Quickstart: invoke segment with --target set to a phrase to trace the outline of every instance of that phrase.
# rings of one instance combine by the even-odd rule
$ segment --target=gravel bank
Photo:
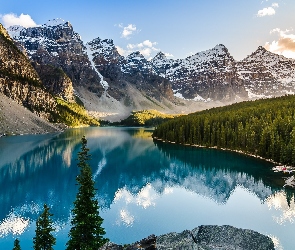
[[[57,126],[50,123],[39,117],[27,109],[17,103],[11,99],[0,93],[0,136],[4,135],[21,134],[36,134],[56,132],[63,130]]]

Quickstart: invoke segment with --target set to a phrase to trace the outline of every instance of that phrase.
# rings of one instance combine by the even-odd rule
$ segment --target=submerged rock
[[[170,233],[158,236],[152,235],[138,242],[128,245],[117,245],[113,243],[106,243],[100,250],[121,250],[125,249],[127,250],[144,249],[148,250],[157,249],[159,250],[164,249],[195,250],[268,250],[274,250],[274,244],[270,238],[252,230],[235,228],[231,226],[199,226],[190,231],[191,230],[186,230],[180,233]]]

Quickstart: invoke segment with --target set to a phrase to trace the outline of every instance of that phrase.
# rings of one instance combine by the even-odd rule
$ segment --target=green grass
[[[129,117],[124,120],[121,121],[120,125],[129,126],[156,126],[162,123],[179,115],[177,115],[165,114],[155,110],[143,110],[141,111],[133,111]]]
[[[77,103],[71,103],[67,102],[60,98],[57,98],[57,106],[58,114],[54,116],[54,121],[63,123],[70,127],[85,126],[89,125],[92,126],[98,126],[100,125],[99,121],[92,117],[88,115],[88,114],[84,107]]]

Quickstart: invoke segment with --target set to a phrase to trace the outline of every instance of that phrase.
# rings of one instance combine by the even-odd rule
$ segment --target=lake
[[[272,237],[277,244],[277,249],[293,249],[295,244],[294,231],[295,207],[293,190],[282,188],[284,175],[272,171],[273,164],[254,158],[232,152],[171,144],[153,141],[151,129],[104,127],[71,129],[59,134],[13,136],[0,138],[0,249],[12,249],[14,239],[19,237],[21,249],[32,249],[32,239],[35,234],[35,223],[45,203],[50,206],[56,230],[57,243],[54,249],[65,249],[71,219],[70,212],[77,193],[76,177],[79,172],[77,166],[77,154],[80,150],[80,142],[82,135],[86,136],[92,157],[90,161],[100,206],[100,214],[104,221],[103,226],[109,239],[116,243],[131,243],[153,234],[158,235],[170,232],[180,232],[186,229],[192,229],[200,225],[230,225],[254,230]]]

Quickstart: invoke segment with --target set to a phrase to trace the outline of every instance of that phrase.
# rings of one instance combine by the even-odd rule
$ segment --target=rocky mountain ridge
[[[65,88],[71,85],[68,80],[63,91],[53,87],[53,82],[48,83],[53,92],[69,100],[73,99],[74,93],[80,97],[89,113],[101,118],[121,115],[124,119],[132,110],[151,109],[156,109],[160,111],[173,113],[190,112],[207,108],[255,98],[262,98],[295,93],[295,60],[286,58],[267,51],[261,47],[240,62],[235,60],[224,45],[220,44],[209,50],[197,53],[184,59],[169,59],[160,51],[150,62],[139,52],[134,52],[125,57],[120,55],[112,39],[96,38],[87,43],[83,42],[79,34],[75,32],[71,24],[61,19],[54,19],[43,25],[32,28],[25,28],[18,26],[12,26],[7,30],[20,47],[25,49],[34,66],[40,75],[44,75],[42,71],[50,66],[62,70],[72,83],[74,89],[65,93]]]
[[[43,64],[28,58],[32,51],[26,49],[26,43],[15,42],[9,35],[4,27],[0,23],[0,91],[1,99],[0,118],[1,122],[0,131],[0,135],[5,134],[42,133],[52,131],[60,131],[61,128],[65,128],[65,124],[69,126],[90,125],[99,125],[98,121],[89,116],[81,105],[79,98],[75,95],[72,81],[60,66],[49,64]],[[38,48],[34,56],[42,55],[42,48]],[[31,30],[30,32],[35,35],[44,31],[41,26],[41,31]],[[20,34],[22,31],[20,27],[16,27],[13,32]],[[40,60],[46,60],[46,57],[40,56]],[[50,124],[49,122],[55,123],[55,125]]]
[[[35,113],[39,116],[48,120],[52,113],[56,112],[56,103],[52,95],[49,94],[44,88],[38,74],[35,70],[26,56],[20,52],[8,35],[2,25],[0,24],[1,33],[0,34],[0,93],[4,94],[13,100]]]
[[[268,51],[261,46],[254,52],[241,61],[236,61],[230,54],[228,50],[224,45],[220,44],[209,50],[197,53],[184,59],[168,59],[161,51],[149,62],[138,52],[134,52],[124,58],[118,54],[112,40],[102,40],[105,41],[111,41],[111,46],[109,44],[105,46],[101,42],[100,49],[97,53],[96,56],[104,59],[104,65],[116,64],[116,69],[117,75],[120,73],[131,73],[135,68],[142,74],[148,74],[156,75],[168,80],[171,84],[174,96],[181,99],[207,102],[210,101],[234,101],[245,100],[253,98],[271,97],[294,93],[295,73],[295,60],[286,58]],[[102,63],[97,63],[96,66],[104,74]],[[107,57],[111,55],[115,55],[111,60]],[[98,38],[91,42],[98,41]],[[110,72],[114,73],[114,69]]]

